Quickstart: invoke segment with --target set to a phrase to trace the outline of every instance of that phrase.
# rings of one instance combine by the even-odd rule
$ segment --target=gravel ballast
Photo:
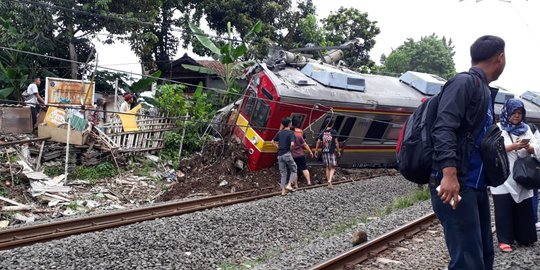
[[[361,216],[368,217],[374,215],[392,202],[394,198],[413,192],[418,187],[398,176],[385,176],[372,179],[335,186],[334,190],[320,188],[278,197],[175,217],[149,221],[95,233],[80,235],[0,252],[0,268],[5,269],[149,269],[210,269],[225,268],[232,265],[263,263],[272,259],[282,250],[290,254],[289,249],[296,244],[301,243],[326,231],[332,231],[337,224],[346,223]]]
[[[149,221],[94,233],[85,234],[0,252],[0,269],[223,269],[306,269],[352,248],[351,235],[354,231],[365,230],[371,239],[431,212],[430,201],[419,202],[409,208],[396,210],[387,215],[382,215],[384,208],[392,203],[395,198],[406,196],[416,191],[418,187],[399,176],[385,176],[336,186],[333,190],[320,188],[267,199],[180,216]],[[389,259],[418,263],[401,264],[391,268],[392,263],[371,262],[368,269],[422,269],[427,260],[441,268],[447,261],[442,233],[431,235],[431,241],[410,242],[407,248],[414,249],[417,244],[428,243],[431,247],[417,249],[405,257],[386,255]],[[527,269],[540,264],[539,244],[532,248],[519,248],[512,254],[496,253],[496,269]]]

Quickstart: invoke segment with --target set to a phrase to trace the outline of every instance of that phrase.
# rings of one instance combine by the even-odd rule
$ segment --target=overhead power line
[[[395,126],[402,126],[402,124],[398,124],[385,121],[382,121],[356,115],[343,113],[334,112],[331,108],[327,110],[320,109],[313,106],[313,107],[304,106],[288,102],[279,101],[256,97],[249,97],[258,100],[262,100],[266,102],[285,105],[306,110],[317,111],[325,113],[330,113],[333,115],[338,116],[351,117],[370,121],[383,123],[387,124],[391,124]],[[199,85],[192,84],[164,78],[157,77],[150,75],[139,74],[126,72],[122,70],[107,67],[99,66],[98,64],[97,68],[116,72],[121,73],[134,75],[143,77],[144,78],[151,78],[157,81],[169,82],[177,84],[180,84],[197,88]],[[0,50],[1,49],[23,53],[40,57],[50,58],[58,60],[63,61],[80,64],[87,64],[82,62],[66,59],[50,56],[40,54],[17,49],[0,46]],[[233,95],[243,99],[244,95],[243,93],[234,93],[230,92],[225,89],[216,88],[212,87],[202,86],[202,88],[222,94]]]
[[[162,26],[157,23],[142,20],[125,16],[121,14],[109,12],[107,14],[103,14],[85,11],[66,7],[55,4],[38,1],[24,0],[15,0],[15,1],[31,5],[35,5],[50,9],[55,9],[60,10],[71,13],[89,16],[106,19],[110,19],[133,23],[141,25],[149,26],[153,27]],[[229,38],[215,35],[205,34],[204,33],[200,35],[222,40],[226,40],[236,42],[242,42],[242,39],[233,38]],[[165,23],[164,25],[168,26],[172,31],[177,32],[184,34],[187,32],[171,23]]]

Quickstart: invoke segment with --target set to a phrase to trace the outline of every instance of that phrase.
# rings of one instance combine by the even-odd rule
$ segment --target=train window
[[[291,114],[291,119],[294,126],[295,122],[297,125],[297,127],[303,127],[304,122],[306,115],[304,114]]]
[[[348,139],[348,137],[350,134],[353,128],[356,121],[356,118],[354,117],[348,117],[345,122],[339,134],[338,141],[342,142]]]
[[[251,90],[250,89],[250,94],[246,102],[247,102],[245,106],[244,107],[244,112],[250,119],[252,114],[257,98],[256,100],[256,95],[255,91]]]
[[[331,118],[330,116],[327,116],[323,121],[321,126],[319,130],[319,134],[320,133],[327,127],[328,123]]]
[[[402,128],[402,126],[397,124],[392,124],[386,136],[386,138],[390,141],[397,141],[398,138]]]
[[[271,93],[269,92],[268,91],[268,90],[263,87],[262,89],[262,93],[270,100],[273,100],[273,97]]]
[[[371,124],[365,136],[364,141],[369,141],[382,142],[382,140],[381,140],[385,133],[391,119],[374,119]]]
[[[261,100],[257,100],[251,119],[251,122],[252,126],[260,128],[265,128],[267,124],[269,115],[270,113],[270,107],[265,101]]]
[[[337,131],[339,131],[343,122],[343,121],[345,117],[340,115],[339,117],[338,115],[334,121],[333,129]]]

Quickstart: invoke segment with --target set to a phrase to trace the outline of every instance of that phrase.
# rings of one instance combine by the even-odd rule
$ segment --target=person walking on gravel
[[[303,174],[307,181],[308,185],[311,185],[311,180],[309,170],[308,171],[304,150],[308,150],[312,159],[314,155],[309,146],[304,139],[304,135],[303,130],[299,127],[299,123],[294,118],[292,121],[292,125],[294,129],[295,139],[295,146],[292,152],[293,158],[297,166],[297,170]],[[298,176],[295,181],[295,188],[298,188]]]
[[[282,190],[282,195],[286,195],[288,191],[293,191],[291,186],[297,176],[297,166],[295,163],[291,152],[295,145],[295,138],[294,133],[291,129],[291,121],[289,118],[285,118],[281,121],[282,126],[280,130],[276,135],[272,142],[275,147],[278,148],[277,158],[281,177],[280,185]],[[289,179],[287,182],[287,176],[290,171]]]
[[[326,167],[326,176],[328,183],[328,188],[331,189],[333,188],[332,182],[336,166],[337,168],[337,158],[341,155],[339,147],[337,132],[333,127],[333,120],[329,120],[327,124],[326,128],[319,136],[316,143],[315,151],[315,155],[317,156],[319,147],[322,141],[322,158],[324,163]]]
[[[505,41],[498,37],[487,35],[479,38],[471,45],[470,50],[472,66],[468,73],[460,73],[446,83],[440,95],[436,118],[432,129],[433,151],[433,166],[434,172],[429,183],[433,210],[444,228],[445,240],[450,255],[449,270],[462,269],[493,269],[494,253],[489,202],[483,162],[477,145],[482,141],[488,127],[494,124],[494,99],[498,89],[489,88],[488,84],[498,79],[505,67]]]

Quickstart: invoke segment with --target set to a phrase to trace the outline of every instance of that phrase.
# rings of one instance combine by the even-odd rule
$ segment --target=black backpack
[[[495,187],[504,183],[510,174],[510,168],[507,153],[505,148],[504,139],[502,136],[502,132],[496,124],[492,124],[487,130],[480,144],[480,152],[483,164],[483,168],[486,179],[486,184],[489,186]]]
[[[437,112],[440,96],[447,84],[454,79],[450,79],[443,87],[440,93],[423,102],[408,119],[403,127],[397,142],[396,150],[398,167],[400,173],[408,180],[420,184],[427,184],[432,173],[433,153],[433,143],[431,133],[433,125],[437,116]],[[476,87],[481,85],[478,77],[468,72],[462,72],[462,74],[467,74],[474,77]],[[475,134],[481,130],[479,128]]]
[[[420,184],[428,184],[432,169],[433,144],[431,134],[431,130],[437,114],[437,110],[439,102],[439,95],[436,95],[423,102],[408,119],[403,127],[397,142],[396,150],[398,167],[399,171],[407,180]]]

